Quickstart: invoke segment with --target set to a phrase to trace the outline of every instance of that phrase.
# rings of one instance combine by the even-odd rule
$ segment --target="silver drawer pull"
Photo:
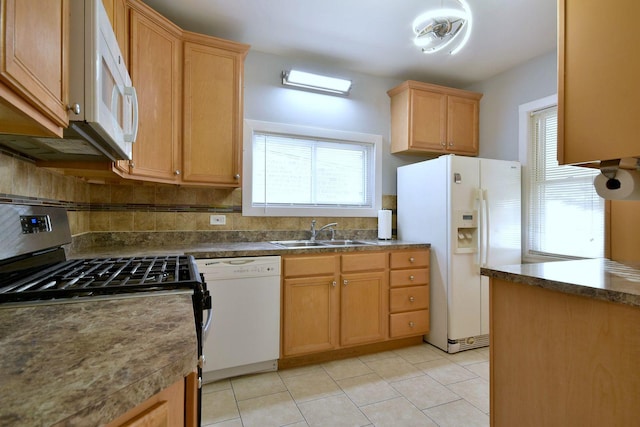
[[[415,326],[415,323],[412,321],[409,322],[409,327],[412,328],[416,327]]]
[[[410,302],[414,302],[415,300],[416,299],[412,296],[410,296],[409,299]]]
[[[343,283],[345,286],[348,285],[348,280],[345,279],[343,282]]]
[[[410,275],[409,278],[410,281],[412,281],[416,278],[412,275]]]
[[[410,263],[414,263],[415,262],[415,258],[414,257],[410,257],[409,260]]]
[[[334,288],[337,284],[337,283],[334,279],[334,281],[332,281],[332,285]]]

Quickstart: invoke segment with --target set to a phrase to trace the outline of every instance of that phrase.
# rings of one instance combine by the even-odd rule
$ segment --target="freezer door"
[[[480,335],[481,329],[481,290],[477,251],[464,253],[455,250],[456,245],[452,243],[449,247],[449,272],[448,301],[449,305],[448,320],[448,338],[453,340]],[[458,238],[458,232],[455,216],[464,211],[477,211],[479,207],[476,199],[477,191],[480,186],[480,164],[477,158],[457,156],[451,156],[449,175],[451,194],[450,226],[448,231],[450,242],[456,242]]]

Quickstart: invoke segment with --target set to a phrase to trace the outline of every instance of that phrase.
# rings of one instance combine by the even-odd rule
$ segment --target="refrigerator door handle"
[[[483,253],[483,247],[484,231],[482,225],[484,220],[483,205],[483,190],[479,187],[476,191],[476,200],[478,204],[478,233],[476,257],[477,260],[476,265],[478,275],[482,266]]]
[[[490,215],[488,203],[488,195],[487,190],[483,190],[482,205],[482,239],[484,246],[482,251],[481,266],[486,268],[488,260],[490,247]]]

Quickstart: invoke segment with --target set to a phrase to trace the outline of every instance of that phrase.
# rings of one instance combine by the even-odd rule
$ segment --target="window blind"
[[[529,127],[529,135],[528,202],[528,236],[525,256],[550,256],[563,258],[588,258],[604,256],[604,200],[597,195],[593,186],[593,179],[600,171],[584,167],[557,165],[557,106],[531,113]]]
[[[257,132],[253,136],[253,160],[252,205],[265,207],[286,206],[309,207],[343,207],[372,208],[374,204],[373,176],[374,144],[340,141]]]

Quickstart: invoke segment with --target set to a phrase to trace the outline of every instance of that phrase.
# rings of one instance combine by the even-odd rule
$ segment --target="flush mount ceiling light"
[[[453,8],[443,8],[426,12],[415,19],[412,26],[415,34],[414,44],[422,49],[423,53],[434,53],[442,50],[448,47],[450,55],[456,54],[466,43],[471,33],[472,22],[472,18],[470,10],[467,4],[464,0],[454,0],[460,7],[459,9]]]
[[[282,83],[283,85],[316,91],[326,92],[334,94],[347,95],[351,88],[352,82],[349,80],[300,71],[292,69],[291,71],[282,71]]]

